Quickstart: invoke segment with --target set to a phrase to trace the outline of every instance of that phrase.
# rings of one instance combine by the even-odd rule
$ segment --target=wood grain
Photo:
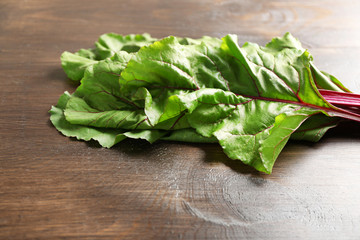
[[[83,47],[91,47],[99,35],[106,32],[115,32],[123,34],[148,32],[156,37],[171,35],[197,37],[208,35],[219,37],[229,33],[238,34],[240,42],[251,41],[263,44],[272,38],[288,31],[300,39],[313,55],[318,67],[335,75],[353,91],[360,92],[360,42],[360,2],[347,0],[293,1],[198,0],[170,1],[153,0],[143,1],[43,1],[19,1],[1,0],[0,5],[0,188],[0,239],[360,239],[360,158],[360,124],[344,124],[331,131],[318,143],[291,142],[286,147],[276,164],[272,175],[261,174],[239,162],[229,160],[218,145],[159,142],[152,145],[142,141],[127,140],[110,149],[104,149],[92,142],[86,143],[63,137],[49,123],[47,112],[65,90],[72,91],[76,88],[66,78],[60,67],[59,56],[64,51],[74,51]]]

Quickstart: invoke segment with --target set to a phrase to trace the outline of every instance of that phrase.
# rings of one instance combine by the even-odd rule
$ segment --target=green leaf
[[[319,110],[304,107],[299,109],[296,104],[292,104],[277,102],[270,102],[263,100],[256,100],[249,98],[245,98],[226,91],[215,89],[202,89],[190,94],[197,95],[196,100],[191,102],[184,100],[184,105],[193,103],[187,116],[189,123],[197,132],[206,137],[216,137],[223,148],[225,153],[232,159],[239,159],[261,171],[270,173],[273,165],[279,153],[290,137],[304,121],[314,114],[320,113]],[[271,152],[269,148],[273,149]]]
[[[92,139],[97,141],[104,147],[110,147],[114,145],[122,140],[126,138],[126,136],[122,135],[122,131],[115,129],[102,129],[70,123],[66,119],[63,111],[67,104],[71,96],[67,91],[59,99],[58,104],[52,107],[50,111],[51,116],[50,119],[52,123],[57,129],[59,131],[66,136],[71,137],[75,137],[79,140],[83,140],[88,141]]]
[[[91,49],[91,48],[89,49],[82,49],[78,50],[75,54],[79,56],[93,60],[96,60],[97,56],[97,50],[95,49]]]
[[[199,39],[168,37],[158,40],[146,35],[131,35],[125,36],[111,33],[100,36],[95,49],[81,50],[74,54],[65,52],[62,57],[62,64],[67,75],[76,80],[81,79],[81,83],[73,95],[66,93],[61,97],[57,106],[51,109],[51,120],[56,128],[65,135],[85,140],[96,139],[102,146],[109,147],[126,138],[145,139],[151,143],[159,139],[192,142],[218,142],[229,157],[243,162],[263,172],[271,173],[274,163],[289,139],[318,141],[328,129],[335,126],[341,117],[360,120],[360,116],[332,105],[324,99],[319,90],[348,91],[336,78],[317,69],[313,63],[311,54],[301,46],[300,42],[289,33],[280,38],[276,38],[263,47],[253,43],[246,43],[240,48],[236,35],[228,35],[221,39],[205,37]]]
[[[104,34],[100,36],[98,40],[95,44],[98,54],[97,59],[102,60],[112,56],[116,53],[120,51],[125,51],[129,53],[133,52],[137,52],[140,48],[156,41],[156,39],[151,37],[149,34],[135,34],[137,35],[132,34],[124,36],[118,34],[112,33],[107,33],[109,34]]]
[[[320,140],[326,132],[329,129],[337,126],[340,120],[339,118],[333,117],[329,117],[325,115],[321,114],[317,114],[313,116],[312,116],[305,121],[291,136],[291,139],[298,140],[305,140],[307,141],[316,142]]]
[[[52,107],[50,111],[49,111],[51,115],[50,119],[53,125],[64,135],[70,137],[75,137],[79,140],[83,140],[88,141],[92,139],[98,141],[101,146],[109,148],[117,143],[127,138],[141,139],[145,139],[151,143],[156,141],[168,133],[166,131],[156,130],[143,130],[125,131],[120,129],[108,128],[97,128],[80,124],[72,123],[67,120],[65,116],[64,110],[68,104],[72,97],[67,91],[59,99],[58,104]]]
[[[119,77],[132,55],[122,51],[116,54],[111,58],[99,61],[87,68],[81,81],[81,85],[76,90],[74,94],[78,97],[82,98],[91,106],[99,110],[130,109],[136,109],[141,108],[135,104],[137,103],[130,102],[120,91]]]
[[[112,33],[103,34],[95,44],[96,47],[92,49],[81,49],[74,54],[66,51],[61,55],[62,66],[65,72],[70,79],[74,81],[78,81],[83,78],[86,68],[94,64],[98,61],[114,56],[116,54],[124,55],[124,53],[120,53],[121,51],[129,53],[135,52],[139,50],[143,46],[153,43],[156,39],[151,37],[149,34],[135,35],[131,34],[131,35],[124,36]]]
[[[225,90],[229,90],[228,81],[225,77],[233,78],[235,83],[235,77],[227,61],[230,57],[223,52],[220,48],[222,42],[208,39],[204,42],[199,42],[199,44],[185,45],[179,43],[178,39],[174,37],[169,37],[143,48],[131,59],[122,73],[120,78],[121,90],[124,94],[133,95],[140,88],[146,88],[148,92],[145,110],[152,124],[156,124],[169,118],[181,113],[182,109],[176,106],[177,104],[171,100],[174,96],[179,95],[202,88],[216,88]]]
[[[82,78],[87,67],[92,65],[96,63],[97,61],[81,56],[80,55],[71,53],[66,51],[61,56],[61,60],[62,66],[64,70],[67,75],[71,80],[78,81]]]
[[[181,129],[169,132],[168,135],[165,136],[161,138],[161,140],[172,141],[186,142],[197,143],[214,143],[218,142],[216,138],[214,137],[205,137],[198,133],[193,129],[189,128],[184,128],[186,129]]]

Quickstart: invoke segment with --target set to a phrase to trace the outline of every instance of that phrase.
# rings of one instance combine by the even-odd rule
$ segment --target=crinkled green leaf
[[[94,49],[89,48],[91,49],[82,49],[78,50],[75,54],[79,56],[93,60],[96,60],[97,58],[97,51],[94,47]]]
[[[75,137],[80,140],[88,141],[92,139],[97,141],[104,147],[110,147],[122,140],[126,138],[126,136],[122,135],[123,130],[115,129],[103,129],[95,128],[83,125],[73,124],[67,121],[64,115],[63,111],[65,108],[69,99],[72,98],[70,94],[66,92],[60,98],[57,105],[52,107],[50,111],[51,116],[50,119],[53,124],[57,129],[59,131],[66,136],[71,137]]]
[[[289,34],[274,39],[264,47],[251,43],[246,43],[240,48],[236,35],[228,35],[221,39],[206,37],[199,39],[169,37],[159,40],[153,38],[148,35],[133,35],[123,36],[111,33],[103,35],[99,38],[95,49],[81,50],[74,54],[65,52],[62,57],[62,63],[65,71],[71,79],[81,79],[81,84],[73,95],[65,94],[60,98],[58,105],[51,110],[51,120],[57,129],[67,136],[72,136],[85,140],[94,139],[107,148],[126,138],[145,139],[151,143],[159,139],[192,142],[218,142],[230,158],[239,160],[263,172],[270,173],[277,157],[290,138],[299,140],[318,141],[328,129],[336,125],[340,117],[360,119],[358,115],[335,107],[326,101],[320,93],[319,89],[342,91],[348,91],[336,78],[317,69],[314,65],[310,53],[302,47],[300,42]]]
[[[335,127],[338,123],[340,119],[335,117],[329,117],[325,115],[321,114],[317,114],[313,116],[312,116],[305,121],[291,136],[291,139],[298,140],[304,140],[308,141],[315,142],[319,141],[321,139],[328,129]]]
[[[189,106],[189,112],[187,116],[189,124],[201,134],[206,137],[210,137],[215,136],[226,153],[230,158],[239,159],[261,171],[267,172],[271,172],[272,167],[279,153],[288,140],[292,133],[296,131],[302,123],[312,115],[320,113],[320,111],[312,108],[298,108],[297,104],[293,104],[274,102],[268,102],[264,100],[256,100],[236,95],[230,92],[217,89],[201,89],[190,94],[196,97],[191,97],[187,96],[182,98],[183,103]],[[273,152],[270,151],[268,146],[273,146]],[[196,98],[196,101],[187,101],[192,98]]]
[[[116,53],[120,51],[125,51],[129,53],[133,52],[137,52],[140,48],[156,41],[157,39],[153,38],[148,34],[141,34],[143,35],[138,34],[134,35],[134,34],[127,35],[125,36],[113,33],[107,33],[109,34],[104,34],[100,36],[98,40],[95,44],[97,52],[97,59],[101,60],[112,56]]]
[[[137,108],[141,108],[135,103],[131,102],[120,92],[119,77],[122,71],[131,57],[131,54],[121,51],[110,58],[99,61],[87,68],[81,81],[81,85],[76,89],[75,94],[77,96],[84,99],[89,105],[100,110],[128,109]]]
[[[69,78],[75,81],[79,81],[82,78],[87,67],[92,65],[97,62],[97,61],[81,56],[80,55],[71,53],[66,51],[61,56],[62,67]]]
[[[162,139],[160,140],[173,141],[185,142],[200,143],[216,143],[217,139],[214,137],[205,137],[198,133],[194,129],[190,128],[186,128],[184,129],[175,130],[167,133],[169,134],[160,138]]]
[[[146,103],[145,110],[152,124],[155,124],[181,113],[182,109],[176,106],[171,100],[172,96],[179,95],[202,88],[216,88],[226,90],[230,90],[228,80],[224,77],[229,77],[235,81],[235,74],[237,73],[232,72],[228,62],[231,58],[220,49],[221,41],[211,41],[201,42],[198,44],[186,45],[180,44],[176,37],[169,37],[143,48],[129,61],[126,68],[121,74],[120,82],[121,86],[121,91],[126,94],[131,95],[140,88],[146,88],[149,92]],[[206,42],[211,42],[211,44],[206,44]],[[173,104],[168,107],[168,104]]]
[[[114,33],[108,33],[100,36],[98,40],[95,44],[95,48],[91,49],[81,49],[75,53],[72,53],[65,51],[61,56],[62,67],[67,75],[71,80],[77,81],[81,80],[87,67],[92,65],[101,60],[114,56],[115,53],[119,53],[121,51],[125,52],[130,53],[138,51],[141,47],[152,43],[157,40],[148,34],[136,35],[131,34],[126,36],[119,35]]]
[[[117,143],[127,138],[144,139],[152,143],[158,140],[167,134],[166,131],[150,129],[152,130],[139,130],[127,131],[122,129],[112,128],[105,128],[93,127],[88,125],[72,123],[67,120],[65,116],[64,111],[69,101],[73,97],[66,91],[59,99],[58,104],[52,107],[50,111],[51,116],[50,119],[53,124],[57,129],[59,131],[66,136],[71,137],[75,137],[79,140],[83,140],[88,141],[92,139],[97,141],[104,147],[110,148]],[[167,138],[176,140],[176,133],[175,136],[168,136]]]

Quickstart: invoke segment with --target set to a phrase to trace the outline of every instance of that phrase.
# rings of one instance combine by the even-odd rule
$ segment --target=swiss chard
[[[320,71],[314,65],[310,53],[302,47],[299,41],[287,33],[281,38],[275,38],[263,48],[251,42],[239,47],[236,35],[228,35],[221,39],[206,37],[199,39],[169,37],[158,40],[146,35],[128,35],[106,34],[101,36],[93,49],[83,49],[75,53],[64,52],[61,58],[63,67],[69,78],[75,81],[81,80],[81,84],[73,94],[65,93],[61,96],[57,105],[50,110],[52,123],[64,135],[84,140],[96,139],[103,147],[110,147],[126,138],[140,138],[153,142],[159,139],[194,142],[218,142],[230,158],[240,160],[262,172],[270,173],[276,159],[287,142],[291,138],[312,141],[318,141],[329,128],[336,126],[340,118],[345,118],[360,121],[358,101],[335,77]]]

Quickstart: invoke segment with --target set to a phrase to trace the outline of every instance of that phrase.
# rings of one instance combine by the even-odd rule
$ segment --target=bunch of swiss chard
[[[80,83],[75,92],[71,94],[65,92],[50,111],[52,124],[64,135],[87,141],[92,139],[97,141],[104,147],[110,147],[126,138],[145,139],[151,143],[158,140],[167,140],[193,142],[218,142],[229,157],[250,165],[260,171],[271,173],[274,162],[289,139],[298,139],[312,141],[318,141],[328,129],[334,127],[343,118],[360,121],[357,97],[348,90],[334,77],[317,69],[314,65],[310,54],[289,32],[280,38],[275,38],[264,47],[251,43],[246,43],[240,48],[236,35],[228,35],[221,39],[208,37],[197,39],[170,37],[156,39],[147,34],[124,36],[112,33],[102,35],[96,43],[94,49],[82,49],[75,53],[64,52],[61,57],[62,65],[69,78]]]

